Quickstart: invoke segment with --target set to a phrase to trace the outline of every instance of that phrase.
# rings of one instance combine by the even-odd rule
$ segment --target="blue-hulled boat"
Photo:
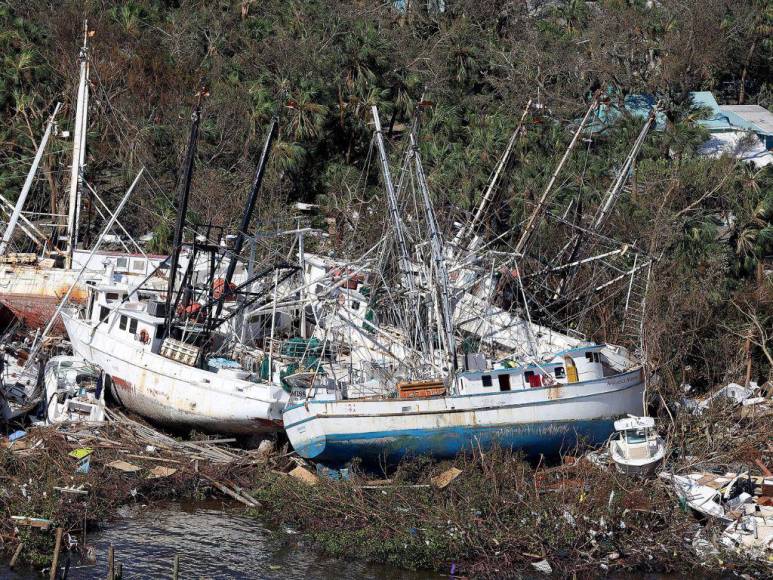
[[[477,449],[485,451],[496,445],[522,450],[529,455],[554,455],[573,449],[580,441],[595,444],[603,443],[614,430],[614,419],[629,414],[643,414],[644,386],[643,370],[622,348],[604,345],[589,345],[555,354],[547,360],[521,365],[505,361],[485,370],[463,371],[447,383],[438,382],[427,388],[427,381],[400,385],[395,397],[348,398],[340,387],[313,389],[306,398],[293,401],[283,412],[285,429],[296,451],[303,457],[329,463],[344,463],[356,457],[370,463],[393,463],[406,456],[424,454],[441,459]]]

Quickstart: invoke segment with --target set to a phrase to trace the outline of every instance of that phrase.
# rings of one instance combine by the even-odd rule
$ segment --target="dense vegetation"
[[[277,113],[282,123],[255,220],[264,229],[292,216],[290,201],[316,202],[337,229],[328,251],[353,251],[383,234],[384,200],[371,149],[370,105],[377,104],[396,152],[421,98],[433,104],[423,115],[421,148],[438,213],[447,227],[473,208],[528,98],[543,106],[532,118],[487,227],[517,235],[525,206],[537,196],[569,140],[571,123],[583,114],[593,93],[601,89],[613,104],[631,93],[653,94],[664,103],[666,127],[650,136],[637,164],[636,179],[609,224],[609,233],[631,240],[660,258],[652,279],[648,332],[651,361],[671,388],[685,381],[706,385],[746,374],[746,341],[753,361],[753,378],[766,379],[773,364],[769,340],[771,292],[763,261],[773,253],[773,171],[747,168],[730,159],[710,160],[694,154],[707,135],[692,122],[702,114],[690,104],[689,90],[713,90],[723,102],[773,105],[773,3],[768,0],[694,0],[651,2],[642,0],[481,2],[470,0],[379,2],[355,1],[218,1],[54,2],[13,0],[0,3],[0,113],[0,189],[9,199],[17,196],[44,121],[57,100],[66,103],[61,128],[71,124],[83,19],[89,18],[92,52],[92,97],[87,180],[109,200],[115,201],[143,164],[150,170],[124,221],[137,234],[155,230],[155,249],[164,250],[170,230],[175,185],[188,129],[190,108],[202,77],[208,85],[192,202],[195,220],[236,224],[268,122]],[[576,197],[596,204],[633,141],[643,121],[626,115],[586,139],[564,173],[553,203],[560,208]],[[67,182],[68,142],[59,136],[49,148],[31,203],[46,209],[52,190],[62,204]]]

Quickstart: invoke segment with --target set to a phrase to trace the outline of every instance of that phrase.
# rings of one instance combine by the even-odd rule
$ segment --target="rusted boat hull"
[[[25,295],[20,294],[0,294],[0,301],[18,321],[30,328],[42,328],[46,326],[55,313],[60,300],[58,296]],[[52,330],[56,333],[63,334],[65,329],[60,318],[55,324]],[[79,295],[72,298],[75,303],[84,303],[85,297]]]
[[[0,302],[24,325],[31,328],[44,328],[53,316],[60,301],[77,278],[77,271],[61,269],[49,269],[27,266],[17,266],[15,267],[5,267],[0,275]],[[88,296],[84,281],[78,284],[71,294],[70,300],[77,304],[83,303]],[[60,319],[54,326],[54,332],[64,333],[64,327]]]

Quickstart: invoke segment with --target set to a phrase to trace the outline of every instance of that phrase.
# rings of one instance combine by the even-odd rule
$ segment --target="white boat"
[[[105,396],[101,369],[77,357],[69,356],[58,356],[50,359],[46,364],[44,374],[45,393],[46,423],[51,424],[66,422],[101,422],[105,420]]]
[[[727,523],[733,519],[726,516],[725,509],[722,503],[722,492],[717,489],[698,483],[705,475],[701,473],[690,474],[686,477],[665,472],[660,472],[659,477],[673,484],[674,490],[679,497],[683,498],[687,505],[699,513],[709,516],[716,517]]]
[[[249,435],[278,431],[282,427],[281,411],[288,399],[287,393],[280,387],[257,381],[250,372],[232,368],[211,369],[192,366],[198,357],[197,348],[166,337],[165,318],[160,310],[164,303],[139,299],[135,296],[124,302],[129,292],[125,286],[99,286],[94,288],[87,309],[69,308],[62,311],[62,318],[76,355],[102,368],[106,375],[106,385],[119,403],[156,423],[173,428],[196,429],[208,432]]]
[[[653,417],[641,417],[631,416],[619,420],[615,422],[616,437],[610,440],[609,447],[610,456],[617,466],[618,471],[627,475],[642,476],[651,476],[662,462],[665,456],[665,443],[655,430],[655,423]]]
[[[644,374],[640,366],[627,363],[622,349],[601,345],[590,345],[559,353],[537,364],[519,364],[508,361],[491,369],[461,372],[451,386],[451,395],[442,387],[398,389],[398,397],[347,398],[344,388],[317,387],[309,391],[308,397],[294,399],[284,412],[285,429],[295,450],[303,457],[329,463],[344,463],[357,456],[370,463],[384,461],[392,463],[407,455],[427,454],[437,458],[447,458],[476,449],[485,450],[497,445],[522,450],[528,454],[555,454],[572,448],[579,442],[602,444],[613,431],[614,420],[623,415],[643,412]]]
[[[0,357],[2,364],[0,368],[0,419],[7,421],[20,418],[30,413],[36,408],[40,401],[42,391],[41,374],[41,364],[37,361],[28,361],[26,350],[8,345],[1,348]]]

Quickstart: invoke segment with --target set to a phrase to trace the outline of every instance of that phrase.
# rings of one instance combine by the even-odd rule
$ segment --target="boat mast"
[[[403,283],[407,286],[409,295],[408,305],[414,320],[414,326],[410,331],[417,339],[424,349],[426,342],[422,329],[421,316],[414,275],[411,259],[408,251],[403,222],[401,216],[396,194],[394,188],[383,138],[383,133],[377,106],[373,105],[371,110],[375,128],[375,138],[378,150],[384,183],[387,194],[388,208],[396,238],[399,256],[398,264],[403,279]]]
[[[271,121],[267,137],[256,170],[243,215],[241,224],[237,234],[231,258],[224,279],[223,291],[218,301],[214,318],[216,319],[220,316],[243,246],[247,231],[249,227],[261,186],[268,158],[278,126],[278,120],[275,115]]]
[[[73,253],[77,244],[80,195],[83,177],[83,169],[85,162],[86,136],[86,130],[88,118],[88,81],[90,68],[88,48],[88,23],[84,20],[84,31],[83,44],[79,52],[80,72],[73,137],[73,151],[71,168],[68,213],[66,263],[67,269],[72,267]]]
[[[377,106],[372,105],[372,114],[375,127],[375,138],[379,153],[379,158],[387,196],[388,206],[394,229],[399,253],[399,267],[411,294],[415,293],[415,284],[402,221],[389,167],[383,139],[383,135]]]
[[[191,115],[191,128],[185,156],[183,174],[178,195],[177,214],[166,297],[166,325],[169,330],[173,316],[172,309],[172,297],[174,292],[176,275],[181,251],[192,177],[194,166],[198,132],[201,114],[201,103],[207,89],[202,85],[197,95],[197,101]]]
[[[61,107],[61,103],[57,103],[54,111],[49,119],[43,136],[38,147],[36,154],[20,194],[6,228],[0,243],[0,255],[5,255],[9,243],[12,237],[21,214],[39,164],[42,157],[53,127],[55,119]]]
[[[597,92],[589,108],[578,127],[568,147],[558,165],[554,171],[543,193],[534,209],[529,217],[526,225],[514,251],[519,255],[524,253],[525,248],[529,241],[536,227],[539,223],[539,219],[544,212],[546,201],[552,189],[559,174],[579,139],[589,120],[591,115],[596,109],[600,101],[601,93]]]
[[[491,180],[472,220],[467,226],[463,226],[458,232],[452,242],[452,251],[457,252],[466,249],[470,251],[474,251],[479,243],[479,239],[475,235],[485,211],[490,203],[496,190],[502,172],[508,166],[515,143],[522,130],[525,119],[531,107],[532,101],[533,100],[529,99],[521,117],[518,125],[513,132],[504,152],[496,166]],[[473,236],[466,248],[462,246],[468,236]]]
[[[449,282],[442,240],[431,201],[420,155],[416,133],[417,124],[415,121],[410,136],[410,143],[414,162],[417,181],[422,198],[426,219],[430,233],[430,242],[432,257],[437,284],[437,294],[440,303],[439,308],[446,349],[452,372],[456,371],[458,367],[456,355],[456,348],[449,290]]]
[[[658,104],[656,104],[651,111],[635,142],[634,143],[622,167],[618,173],[615,181],[607,192],[603,201],[598,210],[591,227],[592,231],[597,231],[602,227],[628,179],[632,167],[645,140],[648,133],[655,122],[658,109]]]
[[[656,103],[641,130],[615,180],[607,191],[589,228],[589,234],[599,233],[616,203],[625,184],[628,180],[631,170],[648,133],[655,122],[658,108]],[[580,252],[580,247],[584,239],[584,233],[581,229],[575,234],[570,242],[572,248],[568,260],[569,264],[573,266],[579,264]],[[574,277],[575,269],[570,269],[561,279],[552,298],[553,300],[557,300],[566,292]]]

